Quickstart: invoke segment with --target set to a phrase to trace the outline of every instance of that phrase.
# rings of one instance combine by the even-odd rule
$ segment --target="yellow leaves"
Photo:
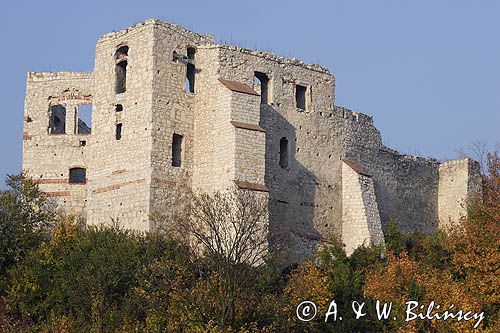
[[[230,332],[251,333],[341,331],[434,332],[499,332],[500,284],[500,162],[498,168],[486,182],[485,200],[469,205],[468,216],[448,234],[408,238],[394,229],[390,249],[400,252],[407,248],[409,252],[396,255],[388,252],[385,262],[366,250],[347,258],[340,248],[331,248],[328,253],[318,254],[319,267],[312,262],[305,262],[291,275],[282,275],[272,267],[252,265],[258,261],[249,260],[245,248],[256,240],[254,231],[261,230],[245,200],[236,201],[239,215],[221,213],[230,204],[204,197],[198,216],[207,228],[230,240],[239,239],[222,224],[214,221],[230,223],[244,219],[251,224],[232,224],[233,229],[248,237],[249,243],[234,242],[241,250],[238,258],[227,252],[224,246],[207,251],[214,244],[205,238],[205,229],[193,228],[209,256],[196,256],[200,249],[171,246],[167,239],[153,237],[139,238],[118,229],[80,229],[72,217],[61,217],[50,242],[44,242],[19,265],[12,268],[8,309],[39,321],[36,328],[48,331],[62,332],[110,327],[122,332]],[[414,312],[425,316],[427,308],[433,300],[444,311],[454,304],[454,311],[486,311],[483,326],[474,331],[472,321],[421,319],[405,322],[407,301],[419,302]],[[393,302],[391,317],[396,316],[398,320],[378,321],[374,314],[356,320],[348,316],[351,302],[362,298],[361,289],[368,300],[366,310],[375,298],[383,302]],[[296,315],[296,306],[305,301],[315,302],[318,314],[310,323],[299,322]],[[336,298],[340,314],[346,314],[342,322],[323,322],[330,301]],[[56,316],[47,317],[52,308]],[[389,229],[386,240],[391,240]],[[179,233],[187,229],[178,228]],[[0,332],[2,327],[0,310]]]
[[[476,198],[470,205],[468,209],[468,216],[461,221],[461,225],[451,231],[445,245],[451,254],[451,269],[462,274],[464,282],[464,289],[469,290],[479,299],[482,307],[500,307],[500,178],[500,161],[497,155],[491,155],[489,161],[490,175],[484,178],[484,195],[482,200]]]
[[[500,159],[497,155],[492,155],[489,160],[490,174],[484,177],[484,186],[483,197],[470,202],[468,208],[468,216],[452,228],[444,239],[439,241],[439,245],[448,256],[442,269],[438,269],[417,259],[409,258],[405,252],[398,257],[389,254],[387,266],[368,273],[366,281],[365,294],[374,298],[397,302],[400,306],[408,297],[417,296],[420,303],[428,303],[433,300],[440,305],[442,309],[454,304],[456,309],[461,309],[465,312],[469,310],[476,312],[487,311],[484,315],[488,316],[490,331],[499,331],[492,328],[499,323],[500,291]],[[457,332],[475,332],[470,322],[444,321],[425,321],[425,331],[434,332],[450,331]],[[412,331],[416,329],[415,324],[401,324],[402,331]]]
[[[405,252],[398,257],[389,254],[387,267],[380,271],[369,274],[366,281],[365,294],[375,299],[394,302],[396,306],[397,316],[401,323],[403,331],[414,331],[415,323],[404,323],[400,320],[404,317],[403,311],[406,301],[416,301],[426,306],[432,301],[440,305],[441,309],[448,309],[453,303],[455,311],[459,310],[481,312],[481,306],[476,297],[467,287],[467,283],[463,281],[456,281],[448,270],[439,270],[421,265],[417,261],[410,258]],[[437,331],[446,327],[453,327],[453,332],[469,332],[473,325],[469,322],[427,320],[423,323],[429,331]]]
[[[51,241],[50,242],[51,246],[56,246],[62,243],[75,238],[78,234],[80,228],[75,222],[75,216],[59,216],[56,226],[52,233]]]
[[[295,320],[295,311],[297,306],[304,301],[311,301],[315,303],[318,310],[318,314],[325,313],[331,300],[334,299],[334,295],[329,291],[329,277],[311,262],[307,262],[301,265],[300,265],[296,272],[292,275],[284,291],[286,297],[288,302],[284,307],[284,315]]]
[[[418,268],[417,262],[409,258],[406,252],[402,252],[399,258],[390,252],[388,255],[388,265],[385,269],[367,273],[366,280],[365,294],[376,299],[384,300],[393,300],[397,299],[400,302],[404,303],[409,296],[407,286],[412,278],[413,279],[417,276]]]
[[[70,333],[75,331],[75,322],[67,316],[61,315],[63,316],[56,316],[52,314],[49,318],[47,322],[42,325],[41,332],[46,333]]]

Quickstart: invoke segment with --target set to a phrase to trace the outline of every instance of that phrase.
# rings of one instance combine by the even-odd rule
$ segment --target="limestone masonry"
[[[260,192],[269,199],[269,229],[280,231],[289,247],[289,261],[304,259],[324,242],[333,237],[341,238],[350,254],[357,246],[384,243],[383,227],[393,218],[403,230],[431,233],[464,215],[463,200],[480,189],[477,163],[469,159],[439,163],[435,160],[401,154],[383,145],[380,133],[374,126],[370,116],[335,105],[335,78],[326,68],[274,55],[215,43],[212,37],[191,32],[179,26],[158,20],[149,20],[129,28],[102,36],[97,42],[94,72],[28,73],[24,117],[23,170],[38,182],[44,194],[55,199],[63,210],[79,215],[88,224],[110,223],[113,218],[125,227],[145,231],[155,229],[150,215],[167,207],[181,194],[189,190],[215,191],[233,187]],[[84,120],[84,113],[91,113],[91,124]]]

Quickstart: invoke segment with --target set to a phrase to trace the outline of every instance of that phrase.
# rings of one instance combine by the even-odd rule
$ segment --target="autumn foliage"
[[[60,216],[29,179],[19,176],[9,178],[9,189],[0,191],[0,332],[239,332],[243,333],[306,332],[500,332],[500,158],[493,154],[488,159],[489,172],[484,178],[484,189],[481,197],[473,198],[467,205],[467,216],[447,233],[441,232],[434,235],[404,234],[398,230],[396,221],[391,223],[385,229],[386,247],[359,248],[350,257],[346,256],[341,244],[324,246],[311,260],[295,266],[283,267],[273,255],[262,250],[267,241],[262,235],[265,213],[258,198],[225,195],[199,196],[191,207],[194,219],[174,224],[183,227],[180,238],[168,232],[141,234],[121,229],[117,224],[106,227],[86,227],[75,222],[75,217]],[[427,320],[405,322],[405,303],[408,299],[428,304],[432,301],[446,308],[453,304],[457,308],[484,312],[485,318],[476,330],[470,322]],[[376,300],[393,303],[392,315],[398,320],[378,320],[373,312],[357,320],[351,310],[353,300],[367,303],[365,308],[373,308]],[[297,305],[305,300],[315,301],[319,316],[310,322],[301,322],[296,315]],[[343,316],[343,321],[325,321],[324,315],[334,298]],[[215,243],[206,235],[219,236],[223,243]],[[228,207],[237,207],[237,214],[226,214]],[[234,228],[229,234],[222,226],[229,224]]]
[[[500,303],[500,157],[492,153],[488,159],[489,175],[484,177],[482,196],[474,198],[469,202],[467,216],[462,219],[461,223],[454,226],[447,235],[439,234],[432,237],[413,237],[410,247],[400,251],[389,251],[387,265],[378,267],[367,276],[365,294],[370,297],[392,301],[397,305],[397,310],[402,311],[405,300],[413,299],[428,304],[433,300],[444,308],[454,304],[456,308],[467,310],[483,310],[485,314],[482,331],[497,332],[500,327],[499,315]],[[427,332],[474,332],[469,322],[434,321],[420,321],[415,329]],[[393,330],[409,331],[411,327],[402,322],[391,323]]]

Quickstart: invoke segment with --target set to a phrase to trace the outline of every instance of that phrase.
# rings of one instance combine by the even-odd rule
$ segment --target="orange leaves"
[[[449,270],[440,270],[427,266],[422,265],[404,252],[399,257],[389,254],[387,267],[368,274],[365,289],[365,295],[386,302],[392,301],[395,305],[396,315],[401,326],[411,331],[413,323],[404,323],[406,302],[411,300],[427,306],[433,301],[444,311],[454,304],[453,311],[459,310],[480,312],[482,308],[474,292],[468,289],[467,282],[454,279]],[[468,322],[426,320],[419,323],[430,332],[436,332],[446,327],[453,327],[453,331],[467,332],[472,328],[472,324]]]

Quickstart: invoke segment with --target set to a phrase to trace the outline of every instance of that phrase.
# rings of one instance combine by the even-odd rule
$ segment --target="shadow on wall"
[[[355,147],[346,155],[351,159],[367,167],[373,174],[375,193],[383,230],[387,228],[389,221],[395,220],[401,230],[409,233],[418,232],[426,234],[434,234],[437,230],[437,223],[438,171],[438,162],[422,158],[416,158],[400,154],[387,148],[383,149],[371,148],[362,150]]]
[[[280,256],[284,263],[291,264],[299,262],[309,257],[314,253],[323,237],[314,225],[314,206],[316,191],[316,177],[295,159],[296,145],[296,129],[269,104],[261,104],[261,126],[266,130],[265,173],[265,183],[269,190],[269,200],[270,250]]]

